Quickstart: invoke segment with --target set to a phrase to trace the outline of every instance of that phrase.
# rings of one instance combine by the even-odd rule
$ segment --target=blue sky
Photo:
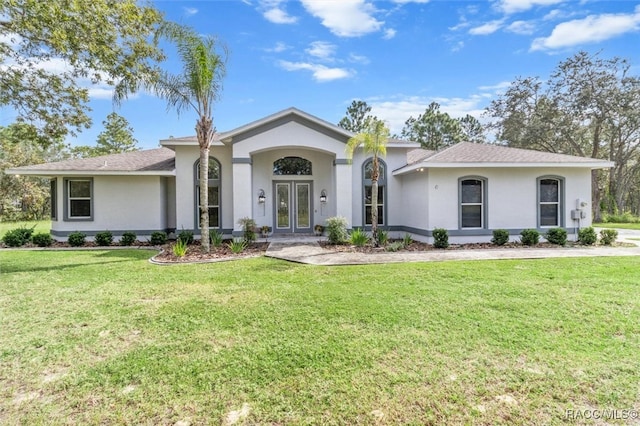
[[[486,105],[517,76],[539,76],[545,79],[558,63],[579,51],[598,52],[605,58],[620,56],[631,61],[634,74],[640,75],[640,1],[565,1],[561,0],[429,1],[310,0],[294,1],[268,0],[202,1],[154,1],[155,6],[164,12],[168,19],[190,25],[200,32],[217,36],[226,43],[230,52],[224,87],[214,112],[214,122],[218,130],[228,130],[292,106],[334,123],[341,119],[352,100],[360,98],[373,107],[373,113],[388,122],[392,132],[399,133],[405,120],[424,111],[431,101],[439,102],[442,110],[458,117],[468,113],[479,117]],[[130,121],[141,148],[154,148],[162,137],[194,135],[195,114],[187,112],[178,117],[174,111],[167,111],[165,103],[146,94],[139,94],[115,110]],[[113,110],[108,87],[92,89],[93,128],[82,133],[73,144],[93,144],[107,114]],[[177,67],[170,57],[166,67]]]

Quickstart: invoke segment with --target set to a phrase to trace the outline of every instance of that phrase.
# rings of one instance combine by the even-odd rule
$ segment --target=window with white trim
[[[363,202],[364,208],[364,222],[367,227],[372,225],[371,215],[372,203],[372,187],[373,159],[369,159],[363,166],[363,188],[364,198]],[[383,161],[379,159],[378,190],[377,208],[378,216],[378,225],[384,225],[386,221],[385,216],[386,188],[386,165]]]
[[[486,224],[485,211],[485,202],[486,180],[479,178],[465,178],[460,180],[459,186],[460,200],[460,228],[484,228]]]
[[[215,158],[211,157],[209,159],[208,172],[208,203],[209,225],[210,228],[221,228],[220,201],[220,192],[221,174],[220,163]],[[199,228],[200,219],[199,221],[200,190],[199,181],[200,166],[199,159],[196,163],[195,172],[195,183],[196,197],[195,195],[196,204],[195,208],[196,214],[196,228]]]

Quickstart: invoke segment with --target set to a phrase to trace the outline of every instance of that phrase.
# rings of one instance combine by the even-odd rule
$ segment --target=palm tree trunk
[[[378,157],[374,155],[372,165],[372,185],[371,190],[372,192],[371,197],[372,201],[371,210],[371,221],[372,225],[371,229],[372,233],[372,239],[374,247],[378,247],[379,244],[377,232],[378,222],[378,212],[377,208],[378,204],[378,188],[379,166]]]
[[[200,216],[201,245],[202,251],[208,253],[210,249],[209,216],[208,205],[208,186],[209,152],[210,141],[213,136],[212,120],[207,117],[200,117],[196,124],[196,131],[200,149],[200,155],[199,194],[200,198],[199,209]]]

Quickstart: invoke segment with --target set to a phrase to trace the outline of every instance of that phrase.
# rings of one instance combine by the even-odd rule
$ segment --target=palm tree
[[[196,111],[197,117],[195,128],[200,151],[199,168],[199,206],[202,250],[206,252],[210,252],[209,229],[208,196],[209,150],[215,134],[212,115],[213,104],[218,98],[226,68],[226,50],[214,37],[201,35],[191,28],[167,21],[158,31],[156,38],[164,37],[176,46],[178,55],[182,63],[182,73],[172,74],[161,69],[156,77],[146,81],[142,84],[158,97],[166,100],[168,109],[174,108],[178,114],[186,110]],[[137,90],[137,85],[130,82],[122,81],[116,90],[114,98],[117,102],[131,92]],[[217,52],[222,47],[222,53]]]
[[[372,235],[374,246],[379,246],[377,231],[378,223],[378,189],[379,167],[379,156],[386,156],[386,147],[390,134],[389,130],[383,121],[374,118],[367,121],[365,131],[354,136],[348,140],[346,148],[348,158],[352,159],[354,153],[357,148],[362,146],[364,155],[369,154],[373,155],[372,164],[371,181],[372,185],[371,192],[372,202],[371,213]]]

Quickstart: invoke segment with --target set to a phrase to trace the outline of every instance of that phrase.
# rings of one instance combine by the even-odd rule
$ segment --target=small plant
[[[347,222],[346,218],[342,217],[331,217],[326,220],[327,239],[330,244],[341,244],[345,242],[348,238],[347,227]]]
[[[385,250],[391,252],[396,252],[405,248],[406,246],[403,241],[396,241],[389,244],[385,247]]]
[[[7,231],[3,237],[3,240],[6,245],[10,247],[19,247],[24,245],[29,242],[36,226],[27,229],[26,225],[21,227],[17,228]]]
[[[79,247],[84,245],[86,240],[86,234],[77,231],[70,234],[69,233],[68,239],[67,241],[70,246],[75,247]]]
[[[413,240],[410,234],[406,233],[403,238],[402,241],[403,246],[406,247],[410,246],[412,244]]]
[[[53,239],[49,233],[43,232],[42,233],[38,233],[33,235],[32,238],[32,242],[36,245],[40,247],[48,247],[52,245],[53,243]]]
[[[433,242],[434,247],[438,248],[445,249],[449,246],[448,235],[448,231],[443,228],[435,228],[432,233],[434,240],[434,244]]]
[[[563,246],[567,244],[567,231],[562,228],[553,228],[549,229],[545,235],[546,240],[550,243]]]
[[[388,231],[380,229],[378,229],[377,232],[377,240],[379,245],[386,246],[389,240],[389,238]]]
[[[501,246],[505,245],[509,240],[509,231],[504,229],[496,229],[494,230],[493,231],[493,236],[491,240],[492,243],[496,245]]]
[[[618,231],[614,229],[602,229],[600,232],[600,239],[602,244],[605,245],[611,245],[615,243],[618,236]]]
[[[217,231],[212,231],[210,234],[210,238],[211,244],[215,247],[219,247],[222,245],[223,241],[223,235],[221,232]]]
[[[123,233],[121,238],[120,239],[120,244],[124,246],[129,246],[133,245],[136,240],[136,234],[133,232],[128,231]]]
[[[597,235],[595,229],[592,227],[588,227],[578,230],[578,240],[581,244],[586,245],[594,245],[597,240]]]
[[[537,245],[539,242],[540,233],[535,229],[525,229],[520,233],[521,237],[521,243],[524,245],[530,246]]]
[[[176,257],[180,258],[185,256],[187,251],[188,244],[185,240],[178,238],[175,243],[173,247],[173,252]]]
[[[103,232],[98,232],[95,237],[95,241],[98,246],[109,246],[112,244],[113,240],[113,236],[111,232],[109,231],[101,231]]]
[[[233,254],[238,254],[244,251],[247,245],[247,243],[245,239],[241,238],[234,238],[228,245]]]
[[[248,217],[244,217],[238,220],[238,224],[242,226],[243,232],[244,242],[249,243],[254,242],[256,238],[256,234],[255,230],[257,227],[255,220]]]
[[[268,235],[270,231],[270,227],[268,225],[264,225],[259,229],[261,230],[261,234],[264,238],[268,237]]]
[[[314,227],[314,232],[316,236],[321,236],[324,232],[325,228],[324,226],[320,224],[316,224]]]
[[[181,241],[188,245],[192,244],[194,241],[194,235],[192,231],[186,230],[183,229],[179,234],[177,238],[178,241]]]
[[[361,247],[368,243],[369,239],[369,236],[361,229],[355,229],[351,232],[350,237],[350,243],[358,247]]]
[[[162,231],[154,231],[151,235],[150,243],[153,245],[158,246],[166,244],[167,240],[167,236],[166,232]]]

